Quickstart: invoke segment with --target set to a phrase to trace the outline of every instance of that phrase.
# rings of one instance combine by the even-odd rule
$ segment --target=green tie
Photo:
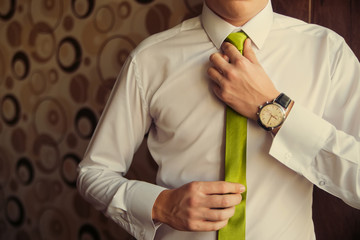
[[[247,127],[247,119],[239,114],[229,107],[226,108],[226,136],[225,159],[225,181],[240,183],[246,187],[246,149]],[[246,190],[242,195],[242,200],[240,204],[236,206],[234,216],[230,218],[228,223],[224,228],[220,229],[218,234],[219,240],[245,240],[245,223],[246,217],[245,213],[246,201]],[[236,46],[243,55],[243,46],[247,36],[244,32],[230,33],[226,40]]]

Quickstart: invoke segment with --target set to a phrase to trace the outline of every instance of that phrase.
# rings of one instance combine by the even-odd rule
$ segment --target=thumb
[[[251,42],[250,38],[248,38],[245,40],[244,47],[244,53],[243,55],[253,63],[258,63],[258,61],[254,52],[251,47]]]

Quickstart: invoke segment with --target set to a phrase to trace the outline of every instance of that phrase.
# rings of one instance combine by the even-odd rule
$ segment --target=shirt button
[[[285,159],[287,160],[291,159],[292,155],[289,151],[288,153],[285,154]]]
[[[327,183],[323,180],[322,180],[318,182],[320,183],[318,184],[321,186],[323,186]]]

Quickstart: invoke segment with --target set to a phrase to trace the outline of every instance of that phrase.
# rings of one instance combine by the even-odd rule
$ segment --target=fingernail
[[[243,192],[245,192],[246,189],[245,186],[241,185],[240,187],[240,191]]]

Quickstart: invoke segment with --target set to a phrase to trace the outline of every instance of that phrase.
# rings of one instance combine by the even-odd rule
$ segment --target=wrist
[[[284,121],[284,123],[291,110],[295,102],[292,100],[289,105],[287,109],[286,114]],[[274,136],[277,134],[280,129],[282,125],[282,123],[280,126],[274,129],[271,130],[273,131],[271,131]]]
[[[289,113],[289,111],[292,106],[292,101],[288,96],[283,93],[280,93],[276,98],[271,101],[259,106],[259,110],[257,113],[258,117],[257,121],[259,125],[260,126],[267,131],[271,131],[275,133],[276,133],[283,123]]]
[[[170,190],[164,190],[159,194],[154,203],[152,210],[152,218],[155,223],[158,222],[164,223],[164,213],[163,208],[165,205],[168,198],[168,195]]]

